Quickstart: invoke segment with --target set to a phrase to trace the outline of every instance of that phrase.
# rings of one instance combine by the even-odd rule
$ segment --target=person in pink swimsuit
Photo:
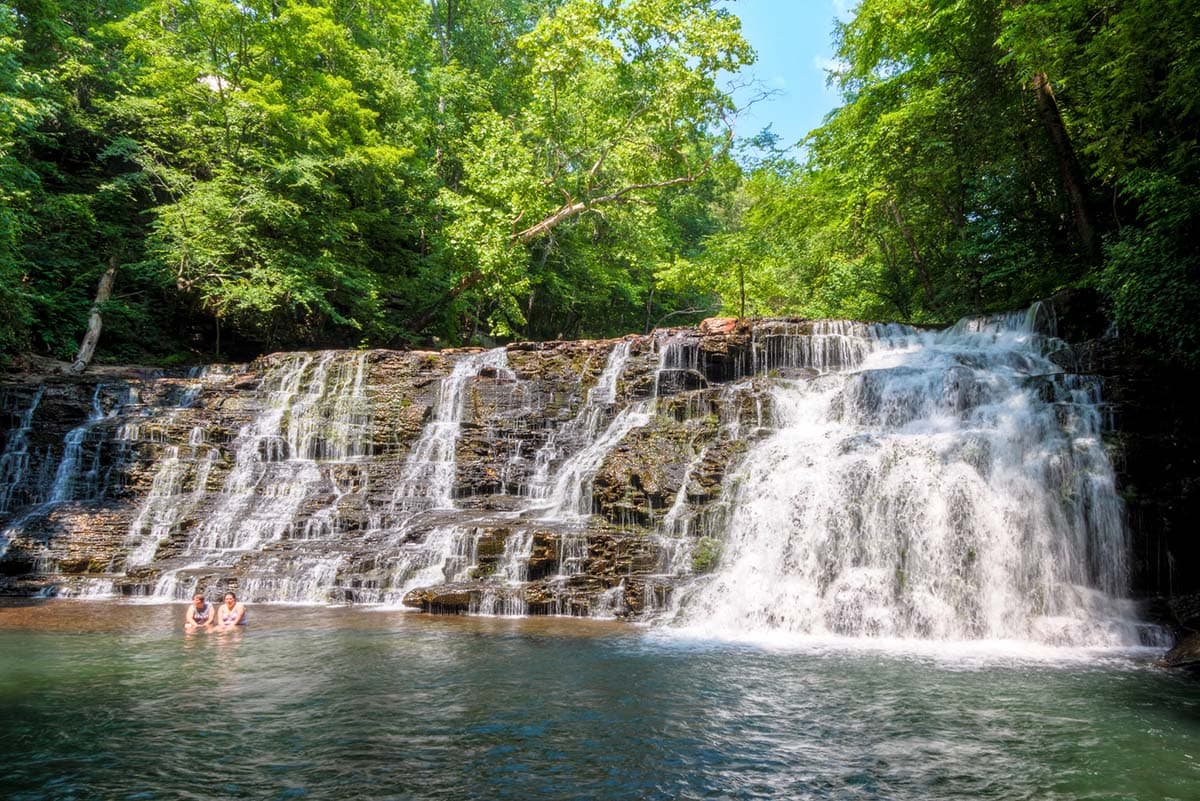
[[[237,601],[236,595],[232,592],[226,592],[223,599],[223,603],[218,607],[216,614],[216,622],[218,630],[230,630],[240,626],[246,625],[246,612],[245,605]]]

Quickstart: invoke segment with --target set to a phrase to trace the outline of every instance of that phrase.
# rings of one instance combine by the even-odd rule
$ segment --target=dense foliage
[[[1069,285],[1093,285],[1105,293],[1123,326],[1190,360],[1200,351],[1200,266],[1191,235],[1200,205],[1196,135],[1200,127],[1200,15],[1184,0],[865,0],[835,30],[843,104],[795,151],[780,151],[768,134],[745,146],[730,137],[735,108],[721,83],[754,61],[731,4],[712,0],[388,0],[9,0],[0,10],[0,353],[34,352],[70,359],[79,343],[101,274],[116,265],[115,293],[103,303],[102,359],[191,359],[218,352],[240,356],[274,348],[613,335],[713,313],[842,316],[944,322],[964,313],[1014,307]]]
[[[736,18],[709,0],[398,0],[378,4],[349,0],[22,0],[0,7],[0,297],[7,312],[0,321],[0,349],[71,357],[83,330],[100,274],[118,263],[114,295],[104,303],[104,359],[158,357],[195,351],[247,353],[266,348],[471,340],[483,336],[571,336],[624,333],[696,300],[687,288],[674,293],[655,289],[654,268],[691,249],[714,227],[709,208],[714,172],[730,163],[727,115],[733,107],[717,81],[753,60]]]
[[[1200,207],[1200,14],[1193,3],[1171,0],[861,0],[852,19],[835,28],[839,68],[832,76],[845,100],[807,140],[801,160],[768,164],[745,183],[751,200],[734,237],[746,251],[709,253],[718,263],[747,260],[758,275],[748,310],[944,322],[964,313],[1011,308],[1068,286],[1091,285],[1104,291],[1123,330],[1138,334],[1170,356],[1195,363],[1200,359],[1200,257],[1192,234]]]

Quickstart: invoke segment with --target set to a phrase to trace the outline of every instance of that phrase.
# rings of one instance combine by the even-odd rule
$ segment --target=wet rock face
[[[853,368],[862,354],[814,336],[820,325],[809,321],[713,319],[700,325],[605,341],[518,343],[499,351],[377,351],[273,355],[192,375],[133,370],[81,377],[12,376],[0,388],[0,593],[110,593],[185,598],[196,588],[215,594],[230,586],[248,600],[403,604],[431,612],[648,616],[666,610],[678,585],[717,562],[731,502],[729,478],[754,440],[771,432],[772,382],[813,380],[821,371]],[[1064,368],[1105,375],[1114,431],[1109,439],[1135,537],[1137,591],[1143,595],[1200,587],[1194,566],[1200,554],[1191,523],[1197,515],[1196,435],[1181,391],[1158,391],[1161,375],[1145,376],[1084,299],[1066,298],[1038,311],[1038,327],[1082,338],[1061,355]]]
[[[1072,347],[1076,371],[1103,376],[1103,392],[1110,416],[1106,438],[1120,493],[1125,504],[1134,552],[1134,593],[1171,599],[1200,591],[1200,537],[1196,536],[1196,520],[1200,519],[1200,419],[1193,402],[1194,388],[1200,385],[1200,375],[1165,364],[1136,341],[1101,337],[1077,342]],[[1163,622],[1178,626],[1168,615]],[[1092,324],[1092,333],[1100,326]]]
[[[690,574],[689,542],[705,535],[706,508],[718,505],[722,476],[746,448],[734,428],[761,425],[766,387],[752,382],[752,331],[745,322],[724,321],[697,329],[672,329],[620,340],[514,344],[502,353],[475,351],[273,354],[248,365],[223,366],[192,374],[127,371],[71,380],[44,376],[12,377],[0,386],[0,592],[188,596],[196,588],[215,594],[229,586],[249,600],[402,603],[430,611],[635,616],[666,602],[675,583]]]
[[[1182,637],[1163,659],[1163,664],[1169,667],[1185,667],[1200,671],[1200,633],[1191,633]]]

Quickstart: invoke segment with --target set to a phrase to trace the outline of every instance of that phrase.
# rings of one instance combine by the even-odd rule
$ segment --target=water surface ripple
[[[881,649],[773,649],[668,639],[619,625],[557,620],[448,619],[359,609],[256,607],[249,630],[238,634],[185,636],[174,626],[184,607],[52,602],[0,605],[0,797],[8,799],[210,799],[214,798],[503,799],[1195,799],[1200,782],[1200,683],[1150,667],[1144,654],[1111,654],[1086,660],[948,659]]]

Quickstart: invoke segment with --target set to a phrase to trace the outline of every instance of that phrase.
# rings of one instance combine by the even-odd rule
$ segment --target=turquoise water
[[[346,798],[379,799],[1195,799],[1200,796],[1200,681],[1151,667],[1148,652],[1029,660],[1019,656],[819,646],[779,649],[680,640],[621,625],[583,621],[440,618],[360,609],[254,607],[246,632],[185,636],[178,628],[184,607],[58,601],[0,607],[0,799]]]

